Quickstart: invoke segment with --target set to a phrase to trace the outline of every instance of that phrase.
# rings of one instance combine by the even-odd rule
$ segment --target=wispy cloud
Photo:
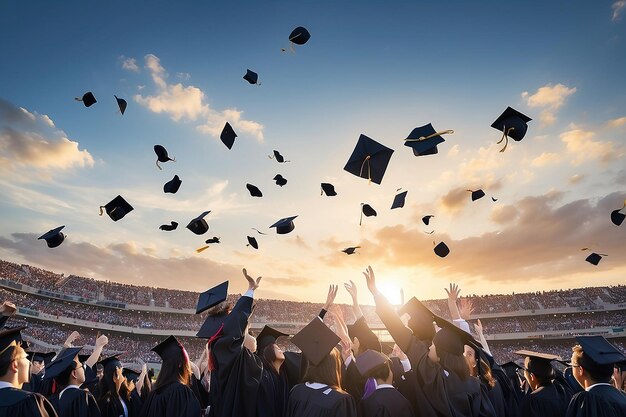
[[[621,127],[626,125],[626,116],[624,117],[622,117],[610,120],[607,124],[608,124],[608,126],[612,128],[616,128]]]
[[[560,84],[553,85],[549,84],[541,87],[534,93],[530,93],[526,91],[522,93],[522,97],[526,102],[529,107],[542,108],[544,109],[539,118],[543,125],[550,125],[556,123],[556,118],[555,113],[559,108],[563,106],[567,98],[576,92],[576,88],[571,88],[559,83]]]
[[[616,145],[610,141],[600,141],[594,140],[596,136],[596,132],[580,129],[574,129],[564,132],[560,136],[562,142],[566,144],[566,150],[572,157],[572,164],[577,165],[590,160],[599,160],[605,164],[621,157],[625,154],[624,148]]]
[[[620,0],[614,2],[611,7],[613,11],[611,21],[616,21],[620,20],[622,11],[626,8],[626,1],[624,0]]]
[[[557,153],[543,152],[542,154],[532,160],[531,165],[537,167],[543,167],[558,164],[562,159],[561,155]]]
[[[137,65],[136,60],[135,58],[128,58],[123,55],[119,57],[123,69],[134,72],[139,72],[140,70],[139,66]]]

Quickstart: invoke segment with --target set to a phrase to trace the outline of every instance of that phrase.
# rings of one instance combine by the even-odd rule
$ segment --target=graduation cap
[[[547,378],[554,375],[554,371],[551,362],[556,360],[560,360],[560,356],[545,353],[541,353],[527,350],[520,350],[513,353],[529,358],[527,366],[527,371],[542,378]]]
[[[0,330],[0,357],[11,347],[21,345],[23,341],[22,337],[20,332],[26,328],[26,326],[21,326],[12,328]]]
[[[259,247],[258,243],[255,237],[249,236],[247,236],[247,238],[248,244],[245,246],[252,246],[254,249],[258,249]]]
[[[172,180],[171,180],[165,184],[164,183],[163,189],[164,193],[170,193],[175,194],[179,189],[182,182],[179,177],[178,175],[175,175]]]
[[[433,313],[421,302],[415,297],[413,297],[397,310],[398,315],[401,316],[407,313],[410,316],[408,324],[415,336],[422,340],[427,339],[432,340],[435,333],[433,322],[435,320],[439,321],[444,320]]]
[[[243,78],[245,80],[251,84],[255,84],[260,85],[260,83],[258,83],[258,74],[255,72],[248,69],[247,70],[247,71]]]
[[[492,127],[503,132],[502,138],[497,142],[498,144],[505,140],[505,145],[499,152],[504,152],[507,147],[509,137],[516,141],[521,141],[525,135],[528,127],[527,123],[533,119],[508,106],[507,109],[492,123],[491,127]]]
[[[199,294],[199,296],[196,308],[196,314],[199,314],[220,303],[227,299],[227,293],[228,289],[229,281],[226,281],[206,291]]]
[[[272,228],[276,227],[277,234],[286,234],[291,232],[295,227],[293,220],[299,216],[290,216],[292,217],[287,217],[280,220],[269,227]]]
[[[276,185],[283,186],[287,184],[287,180],[280,174],[277,174],[273,179],[276,183]]]
[[[206,211],[194,219],[190,221],[186,227],[196,235],[201,235],[207,232],[209,227],[204,217],[212,211]]]
[[[254,197],[262,197],[263,195],[259,188],[254,185],[248,183],[247,185],[246,183],[246,187],[250,193],[251,196]]]
[[[215,236],[211,238],[206,240],[205,243],[208,244],[212,244],[214,243],[219,244],[220,242],[220,238]]]
[[[278,338],[284,336],[289,336],[289,334],[281,332],[269,326],[265,325],[261,331],[256,337],[257,345],[257,353],[262,354],[264,349],[268,346],[275,343]]]
[[[626,208],[626,199],[622,208],[611,212],[611,219],[612,223],[618,226],[620,226],[626,218],[626,214],[620,212]]]
[[[362,224],[362,219],[363,213],[366,217],[377,216],[377,212],[368,204],[364,203],[361,203],[361,214],[359,226],[360,225]]]
[[[438,352],[445,351],[453,355],[462,356],[464,352],[464,345],[468,345],[475,349],[479,349],[483,347],[479,342],[474,339],[472,335],[461,329],[452,323],[451,323],[435,315],[435,321],[441,330],[437,332],[433,338],[433,342],[435,345]]]
[[[159,164],[159,162],[166,163],[164,162],[173,161],[175,162],[175,158],[170,158],[166,149],[161,145],[154,145],[154,150],[157,156],[157,159],[156,164],[159,169],[162,169]]]
[[[389,162],[394,150],[387,147],[366,136],[361,134],[355,147],[349,159],[343,169],[359,177],[367,179],[377,184],[381,183]]]
[[[57,354],[54,352],[43,353],[39,352],[27,352],[28,356],[27,357],[28,360],[32,362],[42,362],[46,365],[48,365],[55,356]]]
[[[448,246],[442,241],[434,247],[433,251],[434,249],[435,254],[442,258],[447,256],[450,252],[450,250]]]
[[[76,97],[75,100],[80,101],[82,101],[85,106],[85,107],[89,107],[97,102],[96,98],[95,97],[92,92],[87,92],[80,98]]]
[[[359,340],[360,350],[363,351],[370,349],[380,352],[381,350],[381,344],[379,340],[376,336],[371,330],[367,324],[364,317],[362,316],[351,325],[347,325],[348,334],[351,340],[354,340],[355,336]]]
[[[277,162],[282,163],[287,162],[291,162],[289,161],[284,159],[284,158],[280,153],[279,151],[275,150],[273,150],[273,155],[269,155],[267,156],[271,159],[276,159]]]
[[[314,365],[319,365],[322,361],[341,340],[329,327],[325,325],[319,317],[316,317],[299,332],[290,339],[303,353],[310,362]]]
[[[134,209],[124,198],[119,195],[104,206],[100,206],[100,217],[103,213],[103,207],[107,214],[113,221],[117,221],[121,219],[130,212]]]
[[[91,354],[78,354],[78,356],[79,362],[83,363],[87,361],[90,358]],[[62,352],[61,354],[63,354]]]
[[[446,134],[454,133],[454,130],[445,130],[437,133],[430,122],[429,124],[413,129],[406,139],[404,145],[412,148],[415,156],[429,155],[438,153],[437,145],[445,141],[441,135]]]
[[[329,183],[321,183],[321,188],[322,190],[321,195],[325,194],[328,196],[336,196],[337,194],[333,185]]]
[[[122,371],[123,376],[128,380],[126,381],[132,382],[136,384],[139,379],[139,377],[141,373],[129,368],[124,367]]]
[[[392,204],[391,209],[400,208],[404,207],[405,203],[405,200],[408,193],[408,191],[403,191],[395,196]]]
[[[598,264],[604,256],[609,256],[606,254],[599,254],[594,252],[588,256],[585,260],[590,263],[597,266]],[[589,250],[589,248],[582,248],[581,251],[585,251]]]
[[[180,354],[186,355],[184,348],[175,336],[171,335],[170,336],[153,348],[151,350],[159,355],[164,361],[168,359],[177,357]]]
[[[196,337],[207,339],[211,339],[214,335],[215,336],[222,326],[225,320],[228,315],[229,314],[225,313],[214,315],[208,315],[205,320],[198,332],[197,331]]]
[[[229,122],[226,122],[224,127],[220,135],[220,139],[226,146],[229,150],[231,149],[237,136],[237,135],[232,127]]]
[[[54,378],[58,376],[65,371],[71,366],[73,366],[74,360],[82,348],[83,347],[71,347],[67,348],[45,367],[44,379],[49,379]]]
[[[390,359],[387,355],[375,350],[369,349],[364,352],[355,358],[356,367],[360,374],[364,377],[369,377],[372,372],[385,365],[390,363]]]
[[[306,28],[299,26],[292,31],[289,36],[289,41],[297,45],[303,45],[307,43],[311,36],[309,32]]]
[[[178,225],[178,223],[172,220],[170,225],[164,224],[159,227],[160,230],[165,231],[172,231],[177,229]]]
[[[123,115],[127,107],[127,101],[118,97],[114,95],[115,98],[117,102],[117,104],[122,115]]]
[[[122,365],[118,358],[119,354],[117,354],[103,359],[97,363],[100,363],[103,367],[105,372],[107,369],[118,368],[122,368]]]
[[[436,217],[433,215],[427,215],[422,217],[422,221],[425,225],[429,225],[430,220],[432,217]]]
[[[57,247],[65,240],[65,235],[61,231],[65,226],[63,225],[49,231],[38,238],[39,239],[45,239],[48,247],[53,248]]]
[[[593,368],[596,365],[606,365],[618,363],[626,360],[626,356],[622,353],[602,336],[576,336],[576,340],[582,348],[584,353],[581,365]],[[592,363],[587,363],[586,358],[590,359]]]
[[[346,255],[351,255],[357,253],[356,250],[356,249],[361,248],[360,246],[356,246],[354,247],[349,247],[343,250],[342,251],[342,252],[348,254]]]
[[[467,190],[465,191],[471,192],[471,197],[472,201],[475,201],[485,196],[485,194],[483,190],[481,189],[477,189],[479,190]]]

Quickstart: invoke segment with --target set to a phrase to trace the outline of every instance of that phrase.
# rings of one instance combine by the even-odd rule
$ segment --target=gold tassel
[[[443,130],[445,131],[436,132],[427,136],[423,136],[416,139],[403,139],[407,142],[412,142],[423,141],[432,138],[436,136],[440,136],[446,134],[453,134],[455,130]]]
[[[100,206],[99,215],[102,216],[103,214],[103,208],[105,208],[105,206]]]
[[[208,245],[206,246],[204,246],[195,250],[197,251],[195,252],[200,253],[202,252],[211,246]]]

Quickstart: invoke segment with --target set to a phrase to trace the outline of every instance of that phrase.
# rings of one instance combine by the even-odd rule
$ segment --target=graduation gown
[[[174,382],[158,389],[153,389],[144,402],[141,411],[140,417],[197,417],[201,415],[201,408],[199,403],[192,391],[189,387],[178,382]]]
[[[46,398],[39,394],[9,387],[0,389],[0,417],[57,417],[57,414],[50,402]]]
[[[592,388],[590,391],[582,391],[574,395],[567,409],[566,417],[626,417],[626,394],[609,385],[600,385]]]
[[[300,383],[304,372],[301,372],[301,368],[302,354],[298,352],[288,352],[284,352],[285,360],[281,368],[281,373],[285,373],[287,377],[288,385],[288,392],[296,385]]]
[[[507,417],[507,413],[505,404],[504,395],[499,382],[496,378],[496,383],[493,388],[489,389],[488,387],[484,386],[487,398],[493,407],[494,412],[496,417]]]
[[[539,388],[524,397],[521,403],[521,410],[520,415],[526,417],[564,417],[571,397],[567,391],[561,386],[557,384],[551,384]]]
[[[519,402],[521,397],[521,393],[519,389],[517,391],[513,386],[513,384],[503,369],[496,365],[492,369],[492,375],[497,382],[497,384],[502,393],[504,412],[503,417],[519,417]],[[497,413],[498,405],[492,400]]]
[[[359,405],[360,417],[413,417],[414,415],[412,406],[409,402],[397,389],[385,387],[377,389],[369,396],[361,401]]]
[[[356,406],[354,400],[349,394],[335,390],[327,386],[317,389],[310,388],[304,384],[299,384],[294,387],[290,393],[287,409],[286,417],[357,417]]]
[[[103,398],[101,398],[98,402],[102,417],[115,417],[124,416],[124,409],[119,399],[115,398],[108,394]],[[137,417],[141,409],[135,405],[132,404],[133,400],[132,395],[130,400],[124,399],[124,402],[126,406],[128,417]]]
[[[210,416],[215,417],[255,417],[257,410],[257,399],[263,366],[260,358],[243,346],[244,334],[252,308],[253,298],[246,296],[241,296],[230,314],[224,320],[222,336],[212,343],[211,352],[215,359],[215,368],[211,373],[211,391],[209,392]]]
[[[289,393],[287,377],[285,373],[277,373],[270,369],[270,365],[265,362],[262,372],[258,394],[257,409],[257,417],[284,417],[287,406],[288,397]]]
[[[95,399],[92,394],[84,390],[77,388],[69,388],[63,392],[63,395],[59,398],[58,394],[53,395],[50,400],[56,410],[59,417],[101,417],[100,410]]]
[[[41,372],[37,374],[31,374],[30,377],[30,381],[27,383],[23,384],[22,389],[26,391],[42,394],[41,389],[43,381],[43,372]]]

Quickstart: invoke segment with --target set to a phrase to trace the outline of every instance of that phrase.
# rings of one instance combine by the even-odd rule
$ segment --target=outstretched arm
[[[332,306],[335,298],[337,294],[338,286],[336,285],[330,284],[326,302],[324,306],[318,315],[321,320],[323,320],[325,315],[330,307]]]
[[[100,335],[96,340],[95,347],[93,352],[85,362],[85,366],[93,367],[98,361],[105,345],[108,344],[108,338],[104,335]]]
[[[488,346],[488,344],[483,332],[483,327],[481,323],[480,319],[478,319],[476,324],[474,324],[474,327],[479,336],[480,341],[483,347],[483,349],[487,354],[492,355]]]
[[[460,293],[460,289],[457,284],[450,283],[449,290],[445,288],[443,289],[446,291],[449,310],[452,318],[454,320],[462,319],[457,305],[457,300]]]
[[[357,320],[363,317],[363,313],[359,305],[358,300],[357,287],[351,279],[349,283],[344,283],[344,286],[351,296],[353,304],[352,308],[356,319]]]

